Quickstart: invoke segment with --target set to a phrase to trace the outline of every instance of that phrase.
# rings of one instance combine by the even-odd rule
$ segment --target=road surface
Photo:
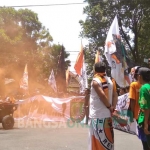
[[[4,130],[0,123],[0,150],[87,150],[88,148],[88,126],[74,123],[75,124],[57,123],[49,124],[36,122],[36,123],[31,122],[25,125],[23,121],[22,123],[16,123],[13,130]],[[129,134],[121,131],[115,130],[115,150],[142,150],[142,146],[140,140],[134,135]]]

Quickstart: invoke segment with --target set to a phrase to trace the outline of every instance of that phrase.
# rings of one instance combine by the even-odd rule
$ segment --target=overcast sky
[[[83,15],[83,7],[87,6],[85,5],[87,4],[81,4],[77,5],[74,4],[70,5],[62,5],[52,6],[32,7],[27,7],[27,8],[32,10],[37,13],[40,21],[45,27],[49,29],[50,33],[53,38],[53,43],[59,44],[63,44],[65,47],[67,52],[68,51],[79,51],[80,49],[81,42],[81,38],[79,38],[79,34],[81,30],[81,27],[79,23],[79,20],[83,20],[85,19],[85,15]],[[84,1],[82,0],[6,0],[2,1],[2,0],[0,2],[0,6],[13,6],[32,5],[37,5],[54,4],[58,4],[77,3],[81,3]],[[72,65],[71,70],[73,70],[74,62],[76,59],[78,52],[70,52],[70,60],[72,61]],[[83,39],[82,41],[83,45],[87,44],[87,40]]]

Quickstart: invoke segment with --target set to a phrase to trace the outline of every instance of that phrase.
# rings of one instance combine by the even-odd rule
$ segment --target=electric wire
[[[50,4],[36,5],[27,5],[13,6],[3,6],[6,7],[37,7],[50,6],[59,6],[72,5],[80,5],[87,4],[87,2],[84,2],[80,3],[66,3],[62,4],[64,3],[60,4]],[[90,2],[90,4],[93,4],[101,2],[99,1],[95,2]],[[0,6],[1,9],[3,7],[1,6]]]

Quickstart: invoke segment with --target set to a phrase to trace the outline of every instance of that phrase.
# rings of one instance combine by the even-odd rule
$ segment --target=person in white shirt
[[[114,80],[109,77],[107,77],[105,72],[106,70],[105,63],[103,62],[99,62],[94,65],[94,69],[95,73],[91,83],[90,105],[90,111],[89,116],[90,120],[89,139],[89,150],[113,150],[114,148],[114,135],[113,131],[111,114],[114,110],[116,106],[118,97],[117,95],[116,88],[116,84]]]

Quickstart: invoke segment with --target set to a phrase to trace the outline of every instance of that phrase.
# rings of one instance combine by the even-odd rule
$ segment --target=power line
[[[50,4],[36,5],[29,5],[15,6],[5,6],[8,7],[36,7],[49,6],[57,6],[70,5],[81,5],[87,3],[85,2],[81,3],[72,3],[58,4]],[[1,7],[2,7],[2,6],[1,5]]]
[[[6,7],[36,7],[49,6],[59,6],[72,5],[82,5],[87,3],[88,2],[84,2],[80,3],[72,3],[58,4],[50,4],[36,5],[28,5],[14,6],[3,6]],[[90,4],[98,3],[101,1],[97,1],[95,2],[90,2]],[[1,6],[0,6],[1,9],[3,7]]]

